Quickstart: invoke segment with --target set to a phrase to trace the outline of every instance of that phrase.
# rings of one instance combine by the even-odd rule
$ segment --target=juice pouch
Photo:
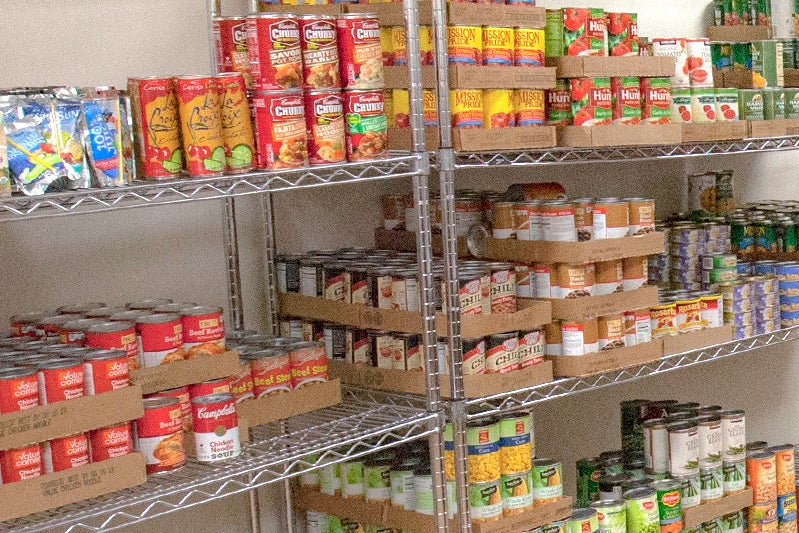
[[[20,190],[27,195],[40,195],[54,188],[61,189],[63,185],[65,170],[63,162],[52,145],[48,143],[38,129],[32,117],[25,117],[5,126],[8,146],[8,163],[11,175]]]
[[[44,132],[45,139],[56,148],[64,164],[71,182],[69,187],[74,189],[91,187],[91,177],[87,163],[83,140],[83,115],[80,100],[72,98],[57,98],[52,103],[54,117],[53,128]]]
[[[120,93],[119,98],[120,109],[121,139],[122,153],[124,164],[124,174],[126,177],[126,183],[130,183],[136,179],[136,169],[134,151],[134,132],[133,115],[131,107],[131,101],[129,95],[125,93]]]
[[[82,104],[86,122],[87,147],[90,167],[93,172],[100,187],[113,187],[128,184],[124,158],[122,151],[122,134],[120,101],[118,97],[88,97],[83,99]]]
[[[0,113],[0,198],[9,197],[11,194],[11,186],[7,154],[7,141],[6,139],[4,117],[2,113]]]

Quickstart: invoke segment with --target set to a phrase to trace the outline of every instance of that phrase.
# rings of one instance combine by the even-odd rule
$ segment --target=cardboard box
[[[553,363],[555,377],[577,377],[606,372],[658,360],[662,355],[662,343],[658,340],[654,340],[649,343],[580,356],[547,356]]]
[[[772,30],[771,26],[739,25],[737,26],[713,26],[707,27],[707,36],[712,41],[719,41],[743,43],[760,40],[772,39]]]
[[[750,89],[755,88],[751,69],[745,69],[743,70],[727,70],[719,72],[718,70],[714,70],[714,87],[727,88]]]
[[[245,420],[248,428],[288,418],[341,403],[341,381],[337,379],[333,379],[324,383],[315,383],[290,392],[285,392],[261,398],[246,400],[236,405],[236,410],[240,420]]]
[[[191,360],[177,361],[161,366],[138,369],[131,372],[131,380],[141,387],[143,393],[147,394],[209,380],[230,376],[236,373],[239,368],[238,351],[229,351],[222,354],[199,357]]]
[[[545,28],[546,24],[545,8],[525,5],[514,5],[451,3],[448,7],[448,24],[456,24],[478,26],[505,26],[512,27],[521,25],[536,28]],[[346,4],[346,12],[376,13],[382,26],[405,26],[405,21],[402,3],[372,3],[370,4]],[[430,2],[420,0],[418,4],[419,25],[432,25],[432,7]]]
[[[4,502],[0,509],[0,522],[47,510],[143,484],[147,481],[145,469],[145,460],[143,454],[136,452],[124,456],[82,466],[56,473],[48,474],[32,479],[0,486],[0,498]]]
[[[12,449],[115,424],[143,417],[142,390],[139,386],[133,385],[114,391],[36,407],[22,411],[0,415],[0,450]]]
[[[377,368],[360,364],[351,364],[338,361],[329,361],[329,377],[340,378],[342,383],[355,386],[422,395],[426,393],[427,387],[425,374],[421,372]],[[548,360],[520,371],[503,374],[464,375],[464,389],[466,398],[479,398],[543,384],[553,380],[552,365]],[[442,397],[450,398],[450,381],[448,375],[440,375]]]
[[[748,136],[751,138],[761,138],[780,137],[792,135],[799,135],[799,119],[776,119],[774,120],[752,121],[747,121],[748,127]]]
[[[524,241],[513,239],[494,239],[490,237],[486,239],[484,257],[497,260],[524,263],[582,263],[606,261],[631,257],[638,257],[663,253],[665,246],[664,235],[660,232],[652,232],[647,234],[616,239],[605,239],[580,242]]]
[[[518,150],[556,147],[556,128],[552,126],[535,126],[533,127],[521,127],[490,129],[469,129],[459,128],[453,129],[453,146],[456,151],[463,151]]]
[[[572,497],[565,497],[555,502],[538,506],[519,514],[503,518],[496,522],[478,523],[472,523],[472,533],[516,533],[520,531],[525,531],[534,528],[559,520],[567,518],[571,515]]]
[[[302,5],[274,4],[266,2],[259,2],[259,10],[262,12],[272,12],[294,14],[314,14],[335,15],[340,14],[345,12],[345,4],[311,5]]]
[[[719,499],[705,502],[698,506],[689,508],[683,510],[683,528],[688,528],[697,527],[702,523],[735,511],[751,506],[753,503],[753,492],[751,487],[747,487],[739,492],[727,495]]]
[[[416,252],[416,234],[412,232],[400,230],[387,230],[383,228],[375,228],[375,247],[378,249],[384,249],[411,252]],[[437,255],[442,255],[442,237],[440,233],[434,233],[431,238],[433,251]],[[467,247],[466,238],[457,238],[458,257],[467,257],[471,255]]]
[[[384,66],[384,71],[385,85],[386,89],[407,89],[409,86],[409,70],[407,66]],[[436,78],[436,71],[434,66],[426,65],[422,67],[422,87],[432,89],[437,87]],[[394,4],[370,4],[373,5],[396,5]]]
[[[400,26],[405,26],[405,20],[402,3],[372,3],[368,4],[338,4],[345,7],[347,13],[372,13],[377,14],[381,27]],[[418,11],[419,25],[432,25],[432,8],[430,2],[426,2],[420,1]]]
[[[682,142],[697,142],[721,140],[733,140],[744,139],[747,135],[747,125],[746,121],[734,121],[730,122],[721,122],[705,124],[682,124]]]
[[[555,84],[555,69],[546,67],[501,66],[449,65],[449,85],[451,89],[480,89],[507,88],[552,89]],[[386,88],[407,88],[409,81],[409,69],[405,66],[384,66]],[[432,89],[437,87],[435,67],[426,65],[422,67],[422,87]],[[483,6],[488,4],[479,4]]]
[[[411,127],[401,127],[389,126],[387,133],[391,150],[402,150],[409,151],[413,150],[413,141]],[[425,127],[425,150],[436,150],[440,147],[439,134],[439,129],[434,126],[432,127]]]
[[[799,87],[799,69],[784,69],[784,87]]]
[[[615,293],[608,295],[569,299],[549,299],[543,300],[552,304],[552,318],[558,320],[580,321],[605,315],[622,312],[628,310],[651,307],[658,304],[658,294],[657,287],[647,286],[633,291]],[[516,305],[521,309],[538,300],[534,299],[519,298]]]
[[[558,126],[558,146],[571,147],[635,146],[679,144],[682,140],[682,130],[679,124],[673,124],[653,125],[642,124],[638,125],[577,126]]]
[[[559,57],[546,57],[545,65],[557,68],[557,78],[600,77],[635,76],[642,77],[671,77],[674,73],[676,60],[672,57],[654,56],[615,57],[583,56],[561,56]]]
[[[732,328],[727,325],[719,327],[700,331],[662,338],[664,355],[669,355],[696,350],[715,345],[734,341]]]

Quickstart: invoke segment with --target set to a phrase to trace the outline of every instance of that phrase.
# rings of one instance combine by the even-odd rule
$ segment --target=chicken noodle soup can
[[[298,91],[271,91],[269,92],[256,92],[252,99],[259,167],[270,169],[295,168],[308,165],[308,152],[306,124],[304,111],[305,107],[302,93]]]
[[[54,473],[89,464],[89,447],[88,438],[85,433],[81,433],[47,441],[42,446],[44,469],[45,473]]]
[[[42,444],[34,444],[32,445],[19,448],[0,451],[0,483],[5,485],[11,483],[41,476],[44,473]]]
[[[349,89],[378,89],[383,87],[385,82],[381,44],[380,26],[376,15],[365,13],[350,13],[337,16],[338,43],[340,58],[341,82],[343,87]]]
[[[301,52],[299,23],[296,16],[278,13],[261,13],[247,16],[248,51],[250,63],[250,68],[256,90],[277,90],[299,88],[301,84],[302,56]]]
[[[148,179],[166,179],[180,174],[183,169],[183,154],[181,150],[180,127],[175,81],[173,78],[150,77],[146,78],[129,78],[128,87],[134,119],[137,129],[136,139],[138,143],[138,175]]]
[[[132,452],[133,448],[132,435],[132,427],[130,422],[121,423],[89,431],[90,457],[92,463],[100,462],[111,458],[124,456]]]
[[[148,474],[173,471],[185,465],[186,459],[183,443],[182,415],[180,401],[176,398],[170,397],[144,398],[144,416],[136,421],[134,443],[136,450],[145,454],[146,468]]]
[[[225,158],[225,170],[232,173],[249,171],[254,167],[255,143],[245,81],[241,74],[233,73],[225,73],[217,76],[221,94],[220,99],[220,107],[221,127]]]
[[[119,389],[130,385],[127,354],[121,350],[97,350],[83,356],[83,369],[86,395],[92,395]]]
[[[37,374],[40,405],[46,405],[85,396],[84,375],[82,363],[79,359],[53,359],[37,364],[38,370]]]
[[[192,413],[194,424],[194,435],[197,460],[202,463],[209,463],[233,458],[239,456],[241,452],[241,448],[237,416],[235,406],[235,400],[232,394],[216,394],[197,397],[192,399]]]
[[[21,367],[0,368],[0,414],[4,414],[23,410],[39,406],[40,404],[39,391],[39,386],[37,369],[30,367]]]
[[[221,176],[225,169],[226,162],[221,119],[221,87],[217,79],[211,76],[181,76],[176,79],[179,115],[183,145],[189,175],[193,177]]]
[[[345,147],[344,97],[340,91],[318,90],[305,93],[305,116],[307,127],[309,164],[318,165],[343,162],[346,158]]]
[[[340,69],[337,30],[335,17],[328,15],[306,14],[299,16],[300,40],[303,62],[303,88],[307,90],[334,88],[341,88]]]
[[[383,90],[349,90],[344,92],[346,131],[346,152],[348,161],[359,161],[385,158],[388,154],[387,124],[384,105]]]

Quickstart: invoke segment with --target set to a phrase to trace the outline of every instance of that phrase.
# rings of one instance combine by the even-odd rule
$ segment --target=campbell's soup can
[[[181,317],[183,348],[186,359],[193,359],[198,356],[209,355],[217,355],[225,352],[225,335],[224,316],[221,308],[200,306],[184,307],[180,312]]]
[[[344,96],[339,90],[319,90],[306,92],[304,98],[308,143],[308,156],[310,165],[321,165],[344,162],[346,158],[345,147]]]
[[[327,381],[328,365],[328,361],[325,349],[325,344],[322,342],[302,342],[291,345],[290,357],[291,365],[291,380],[292,388],[295,390],[310,383]]]
[[[3,369],[0,369],[0,413],[2,414],[14,412],[36,407],[40,405],[39,389],[39,384],[37,376],[37,370],[34,368],[21,366]]]
[[[136,336],[141,366],[145,368],[157,366],[184,359],[182,324],[180,315],[174,314],[153,314],[140,317],[136,321]]]
[[[224,172],[226,163],[222,127],[221,106],[222,90],[221,85],[214,76],[182,76],[176,78],[178,105],[184,154],[189,175],[195,177],[219,176]]]
[[[291,371],[291,361],[289,351],[283,348],[269,348],[248,355],[251,362],[255,398],[261,398],[279,392],[292,390]]]
[[[126,351],[128,358],[128,365],[130,369],[135,369],[139,368],[138,356],[138,347],[135,326],[132,322],[121,321],[119,322],[102,322],[88,326],[85,332],[85,342],[86,346],[110,350],[119,349]]]
[[[85,395],[83,366],[81,360],[64,358],[41,362],[37,364],[38,370],[37,374],[40,404],[46,405],[81,397]]]
[[[192,399],[192,414],[194,422],[194,434],[196,455],[199,462],[207,463],[234,458],[241,454],[241,448],[237,416],[234,396],[228,393],[201,396]]]
[[[230,385],[233,380],[229,377],[223,377],[189,385],[188,388],[189,396],[192,400],[197,397],[215,394],[231,393]]]
[[[86,395],[92,395],[119,389],[130,385],[129,372],[127,354],[121,350],[97,350],[82,356]]]
[[[336,20],[334,16],[326,15],[307,14],[299,16],[300,39],[303,63],[303,89],[310,90],[341,87],[339,55]]]
[[[243,74],[248,88],[252,86],[252,80],[250,70],[250,64],[248,48],[247,23],[246,17],[213,17],[213,31],[215,43],[215,53],[216,71],[221,73],[232,72]]]
[[[48,441],[43,444],[43,460],[45,473],[54,473],[89,464],[89,444],[87,435],[83,433],[73,435]]]
[[[42,476],[44,468],[43,467],[42,444],[34,444],[26,447],[0,451],[0,484],[6,484]]]
[[[250,69],[255,90],[275,90],[299,88],[301,83],[302,59],[299,24],[296,16],[278,13],[262,13],[247,16],[248,51],[250,63]]]
[[[147,398],[177,398],[181,409],[182,421],[182,426],[185,431],[191,431],[193,426],[190,397],[187,385],[182,387],[174,388],[144,396]]]
[[[256,92],[252,100],[254,114],[256,141],[258,148],[258,166],[269,169],[292,168],[308,165],[307,136],[303,96],[300,91],[273,91],[271,92]]]
[[[383,90],[351,90],[344,92],[346,120],[346,151],[348,161],[356,161],[378,159],[388,157],[387,122],[385,112]]]
[[[128,78],[128,89],[131,100],[131,107],[136,127],[136,139],[138,147],[137,160],[138,175],[148,179],[164,179],[174,177],[183,171],[183,157],[181,152],[180,127],[175,82],[174,78],[154,77],[146,78]]]
[[[239,362],[240,364],[239,369],[232,377],[230,385],[230,389],[235,398],[237,403],[239,403],[245,400],[254,398],[254,385],[250,363],[249,359],[240,356]]]
[[[375,89],[385,87],[383,61],[380,34],[380,26],[376,15],[365,13],[350,13],[337,16],[338,43],[340,58],[341,84],[346,89]]]
[[[244,77],[238,73],[224,73],[215,76],[220,85],[221,97],[220,104],[222,139],[223,139],[225,162],[225,170],[230,173],[246,172],[254,167],[255,143],[247,93]]]
[[[179,399],[169,397],[158,397],[143,399],[144,415],[135,422],[134,447],[145,456],[147,474],[173,471],[185,465],[186,457],[183,443],[182,414]]]
[[[132,430],[132,426],[130,422],[119,423],[114,425],[89,431],[90,454],[91,462],[94,463],[106,460],[111,458],[120,457],[131,453],[133,449]]]

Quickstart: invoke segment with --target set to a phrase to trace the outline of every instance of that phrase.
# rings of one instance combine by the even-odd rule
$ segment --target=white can
[[[672,476],[678,476],[693,475],[698,473],[699,463],[699,434],[696,422],[681,421],[667,425],[669,444],[669,470]]]
[[[652,419],[643,423],[643,428],[645,460],[645,467],[648,472],[658,474],[667,473],[669,468],[669,442],[667,426],[663,419]]]
[[[746,446],[745,413],[741,410],[721,411],[722,443],[722,460],[726,462],[731,462],[746,458]]]
[[[237,415],[235,407],[235,399],[232,394],[224,393],[199,396],[191,400],[196,457],[199,462],[215,462],[235,458],[241,454],[241,447]]]

